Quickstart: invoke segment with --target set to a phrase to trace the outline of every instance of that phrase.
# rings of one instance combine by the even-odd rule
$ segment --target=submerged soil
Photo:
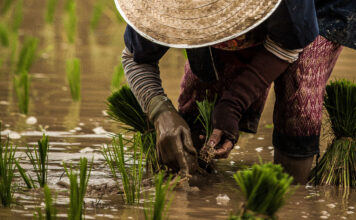
[[[26,116],[19,114],[9,65],[4,63],[0,70],[0,119],[2,123],[2,135],[10,135],[12,142],[18,145],[17,156],[23,158],[24,169],[31,169],[30,163],[26,161],[24,152],[26,145],[33,146],[42,135],[42,129],[46,130],[50,140],[49,165],[49,186],[57,192],[56,204],[59,209],[59,216],[65,219],[68,200],[66,195],[68,180],[63,173],[63,162],[77,164],[80,157],[94,158],[94,166],[90,180],[86,203],[86,219],[139,219],[143,217],[142,206],[124,206],[121,195],[100,152],[102,146],[110,143],[111,135],[120,132],[118,125],[107,117],[105,100],[110,94],[110,84],[114,67],[119,61],[124,46],[123,33],[125,25],[117,23],[114,16],[110,12],[106,11],[99,23],[98,29],[91,33],[89,23],[94,1],[77,1],[78,29],[75,46],[68,44],[65,35],[63,1],[59,1],[53,25],[46,25],[43,16],[45,7],[42,1],[26,0],[24,7],[25,11],[23,24],[20,31],[20,40],[26,35],[32,35],[40,38],[39,56],[30,71],[31,81],[29,114]],[[199,191],[177,191],[169,211],[170,219],[226,219],[232,211],[237,211],[243,201],[243,197],[238,191],[232,176],[236,171],[261,160],[270,162],[273,158],[272,135],[272,116],[274,96],[271,91],[260,125],[257,135],[244,134],[228,159],[217,161],[217,172],[198,181]],[[342,193],[333,187],[310,187],[300,186],[277,215],[282,219],[356,219],[356,192],[354,188],[347,199],[342,199]],[[171,49],[164,57],[160,65],[164,88],[175,104],[179,94],[179,87],[185,61],[182,51]],[[19,192],[15,193],[16,203],[10,209],[0,208],[0,219],[31,219],[36,208],[42,206],[42,194],[37,190]],[[72,102],[65,72],[65,61],[74,56],[81,60],[82,99],[79,103]],[[340,78],[356,80],[356,51],[344,49],[330,79]],[[30,115],[38,119],[36,124],[27,123]],[[322,151],[325,150],[327,138],[322,138]],[[15,185],[24,186],[18,177]],[[6,53],[0,51],[1,56]]]

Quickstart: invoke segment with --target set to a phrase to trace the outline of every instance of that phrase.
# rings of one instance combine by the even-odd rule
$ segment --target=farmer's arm
[[[318,28],[315,9],[313,0],[284,0],[278,8],[266,22],[268,36],[263,46],[259,48],[250,62],[232,81],[231,86],[224,91],[222,96],[214,110],[213,121],[214,130],[208,143],[211,147],[216,147],[216,158],[222,157],[226,158],[231,150],[235,142],[237,142],[239,131],[238,124],[244,111],[253,103],[270,84],[288,68],[289,64],[295,62],[303,48],[313,41],[318,36]]]
[[[160,160],[167,166],[180,173],[181,176],[186,176],[195,170],[197,162],[197,158],[195,149],[192,143],[189,127],[182,117],[179,115],[171,102],[166,96],[162,87],[159,72],[158,62],[169,48],[155,44],[143,38],[128,25],[125,32],[125,43],[126,47],[122,56],[122,61],[126,77],[131,89],[139,102],[144,112],[148,114],[150,120],[154,125],[156,129],[157,144]]]

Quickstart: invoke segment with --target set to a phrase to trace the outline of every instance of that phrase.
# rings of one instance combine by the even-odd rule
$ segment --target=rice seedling
[[[72,99],[75,101],[79,101],[80,99],[80,86],[81,88],[80,81],[80,60],[76,58],[67,61],[66,70],[67,78],[69,85],[71,93]]]
[[[37,209],[37,213],[34,214],[34,218],[38,220],[52,220],[56,219],[57,210],[56,209],[54,206],[54,204],[51,192],[48,186],[49,185],[45,185],[43,189],[45,202],[45,217],[43,214],[40,208]]]
[[[17,99],[20,113],[26,114],[28,113],[29,99],[29,83],[30,85],[29,79],[28,72],[24,70],[19,74],[21,75],[15,75],[14,78],[14,86]]]
[[[5,25],[1,24],[0,25],[0,42],[2,46],[7,47],[9,46],[9,33],[8,29]]]
[[[1,15],[5,15],[10,8],[12,4],[13,3],[16,1],[12,0],[4,0],[2,4],[1,11]]]
[[[212,122],[212,115],[217,97],[216,95],[214,99],[212,102],[207,99],[206,99],[201,102],[197,101],[197,105],[199,112],[197,119],[202,125],[205,131],[205,143],[201,150],[200,149],[199,157],[200,161],[206,164],[207,165],[209,165],[213,159],[215,155],[215,149],[206,144],[211,134],[213,129]]]
[[[12,17],[12,30],[15,32],[17,32],[20,27],[23,20],[23,0],[17,0],[16,3],[14,11]]]
[[[50,24],[53,23],[55,10],[56,10],[57,2],[57,0],[47,0],[46,12],[45,17],[46,22]]]
[[[140,194],[142,182],[142,169],[143,155],[142,151],[140,151],[142,143],[141,136],[138,132],[134,137],[132,145],[133,154],[132,158],[132,162],[129,167],[127,167],[128,163],[125,159],[124,144],[122,134],[112,140],[112,144],[111,148],[103,148],[102,153],[108,165],[115,180],[118,180],[118,176],[120,173],[122,182],[122,187],[124,194],[124,200],[127,204],[131,204],[138,203],[140,199]]]
[[[70,185],[70,202],[68,212],[68,219],[73,220],[79,220],[83,219],[83,215],[85,210],[84,203],[84,199],[86,192],[91,172],[93,163],[93,159],[90,165],[88,167],[88,159],[86,158],[80,158],[79,167],[79,174],[72,169],[72,166],[68,169],[66,165],[64,163],[64,168],[67,175],[69,179]],[[79,183],[78,180],[78,176],[79,178]]]
[[[38,39],[34,37],[27,37],[25,40],[20,52],[19,57],[17,63],[17,67],[15,73],[17,74],[21,73],[25,71],[29,71],[36,57],[36,52],[38,44]]]
[[[13,201],[12,181],[14,176],[15,166],[15,161],[16,161],[15,157],[16,147],[13,147],[10,143],[8,138],[4,143],[3,143],[0,138],[0,198],[1,202],[4,207],[9,207]],[[0,132],[0,136],[1,138],[1,134]]]
[[[112,91],[116,91],[120,89],[121,88],[121,84],[124,78],[124,70],[121,62],[119,62],[121,63],[114,67],[114,72],[111,83],[111,87]]]
[[[185,56],[185,59],[188,59],[187,53],[185,49],[182,50],[183,54],[184,58]]]
[[[36,188],[35,182],[34,181],[31,176],[27,175],[26,170],[22,168],[18,160],[15,161],[16,165],[16,166],[20,175],[24,181],[28,189]]]
[[[279,165],[268,163],[264,164],[256,164],[251,167],[253,168],[240,171],[234,174],[234,178],[240,190],[246,199],[246,203],[243,210],[239,212],[237,216],[232,215],[229,219],[276,219],[275,213],[284,205],[286,199],[291,193],[290,185],[294,179],[282,171],[284,169]]]
[[[120,14],[116,8],[114,1],[110,1],[110,3],[109,7],[114,14],[115,14],[117,22],[120,24],[124,24],[126,23],[125,21]]]
[[[159,220],[168,219],[168,210],[170,206],[174,196],[172,192],[179,180],[179,177],[174,180],[172,180],[172,175],[170,175],[166,181],[164,181],[165,177],[165,173],[163,172],[159,172],[155,177],[155,196],[153,201],[149,201],[145,206],[147,207],[144,210],[144,215],[146,220]]]
[[[130,89],[127,85],[123,85],[120,89],[115,92],[107,99],[108,103],[108,113],[111,118],[115,121],[119,122],[123,129],[129,132],[137,132],[141,133],[142,141],[142,150],[145,155],[146,167],[152,171],[156,171],[160,168],[157,157],[155,145],[156,141],[155,131],[153,126],[150,122],[146,114],[142,110],[139,104],[134,95]]]
[[[92,14],[90,25],[91,30],[94,31],[96,29],[102,15],[103,9],[103,3],[100,1],[98,1],[94,6],[94,8]]]
[[[334,138],[332,142],[328,147],[319,164],[312,170],[310,177],[310,181],[315,184],[328,185],[335,185],[344,188],[344,196],[348,195],[350,187],[356,187],[356,84],[346,80],[338,80],[330,83],[326,88],[326,95],[324,100],[324,104],[329,116],[329,120]]]
[[[74,43],[76,32],[77,25],[76,6],[76,2],[73,0],[67,0],[66,4],[67,16],[66,22],[65,25],[66,33],[69,43]]]
[[[33,154],[30,150],[28,146],[27,145],[27,150],[26,154],[30,161],[32,165],[37,178],[37,180],[39,187],[43,187],[47,184],[48,168],[48,149],[49,151],[48,137],[43,134],[42,139],[38,141],[38,147],[33,146]],[[32,178],[33,177],[28,177],[24,171],[18,163],[17,165],[18,169],[28,188],[36,188],[36,186]]]

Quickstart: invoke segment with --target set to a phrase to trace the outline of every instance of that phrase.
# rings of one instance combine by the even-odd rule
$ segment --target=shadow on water
[[[124,25],[114,22],[111,14],[104,14],[96,31],[91,33],[89,29],[89,15],[94,1],[78,1],[78,35],[75,45],[68,45],[63,28],[63,0],[59,2],[53,26],[43,23],[44,3],[34,0],[26,0],[25,5],[24,19],[20,35],[20,39],[25,35],[36,35],[40,40],[39,56],[30,71],[31,81],[29,115],[37,119],[36,124],[28,123],[28,117],[19,114],[12,86],[12,78],[8,68],[4,63],[0,71],[0,119],[3,124],[3,135],[9,134],[13,142],[19,146],[18,157],[24,157],[25,144],[32,145],[42,136],[42,129],[45,129],[50,138],[49,169],[49,185],[57,191],[57,204],[61,218],[65,218],[67,200],[65,195],[67,179],[63,174],[62,161],[77,163],[80,157],[94,157],[94,166],[89,184],[93,193],[88,192],[86,215],[86,219],[108,219],[112,218],[129,219],[139,219],[143,217],[142,208],[125,206],[117,191],[100,151],[101,146],[110,143],[110,134],[119,132],[118,125],[106,117],[106,99],[110,94],[110,83],[114,67],[118,62],[124,46],[123,37]],[[218,161],[218,172],[201,182],[199,192],[185,192],[177,191],[170,209],[170,219],[226,219],[231,211],[236,211],[241,204],[242,198],[232,177],[233,173],[245,165],[250,165],[259,161],[259,156],[264,161],[271,161],[273,157],[273,150],[271,137],[272,131],[273,92],[270,93],[257,135],[244,134],[228,159]],[[347,200],[342,200],[342,194],[332,187],[313,188],[301,186],[277,215],[282,219],[318,219],[322,218],[337,219],[355,219],[356,192],[354,189]],[[176,106],[179,93],[179,86],[183,71],[185,59],[180,50],[171,49],[160,63],[164,88]],[[41,206],[42,198],[38,190],[14,194],[18,203],[11,209],[0,208],[0,219],[32,218],[35,207]],[[82,64],[82,98],[79,104],[72,102],[65,72],[65,60],[72,56],[78,57]],[[345,78],[356,80],[356,51],[344,49],[330,78]],[[225,204],[218,204],[216,199],[219,194],[228,196],[231,200]],[[106,184],[105,195],[100,194],[102,184]],[[24,165],[25,170],[31,168],[27,160]],[[322,141],[322,150],[325,150],[326,141]]]

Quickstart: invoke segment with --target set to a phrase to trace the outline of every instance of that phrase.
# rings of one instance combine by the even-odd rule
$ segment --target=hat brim
[[[195,48],[209,46],[233,39],[246,33],[253,29],[265,21],[277,8],[282,0],[247,0],[243,1],[229,0],[211,0],[209,4],[199,6],[181,5],[169,7],[170,0],[165,0],[166,5],[160,0],[115,0],[115,4],[119,12],[123,18],[134,30],[147,39],[153,42],[164,46],[176,48]],[[230,9],[229,7],[219,7],[224,4],[228,6],[237,8],[237,10]],[[201,1],[184,1],[193,4]]]

